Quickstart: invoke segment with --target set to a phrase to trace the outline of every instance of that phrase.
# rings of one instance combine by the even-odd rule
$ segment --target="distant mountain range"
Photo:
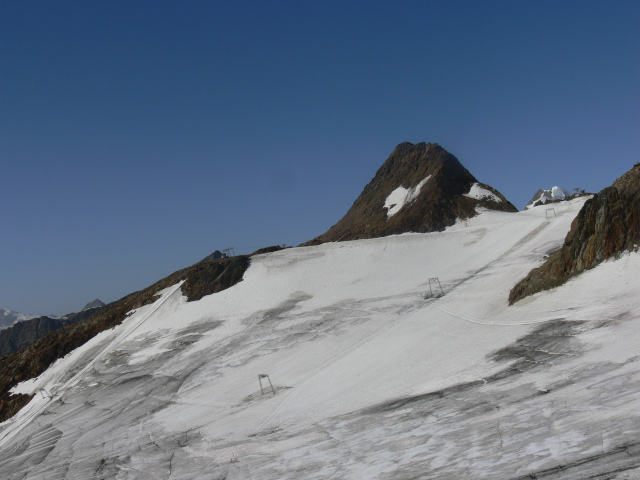
[[[25,320],[31,319],[36,317],[36,315],[29,315],[20,313],[6,309],[0,307],[0,330],[13,326],[16,323]]]

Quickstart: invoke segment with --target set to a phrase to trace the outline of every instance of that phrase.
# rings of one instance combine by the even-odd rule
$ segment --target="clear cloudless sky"
[[[272,244],[295,245],[317,236],[340,219],[398,142],[437,142],[453,154],[481,181],[496,187],[520,209],[539,188],[564,187],[599,191],[640,161],[640,2],[634,1],[246,1],[0,1],[0,307],[33,314],[63,314],[78,310],[95,297],[108,303],[231,245],[241,254]]]

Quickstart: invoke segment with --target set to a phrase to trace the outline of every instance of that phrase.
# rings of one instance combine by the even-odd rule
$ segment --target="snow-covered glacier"
[[[119,327],[103,332],[50,367],[42,376],[19,385],[14,391],[37,394],[14,418],[0,425],[0,477],[10,479],[152,479],[527,478],[614,478],[640,478],[640,253],[631,252],[604,263],[560,287],[507,306],[507,295],[512,286],[562,244],[584,197],[555,205],[556,217],[546,218],[544,205],[517,213],[487,211],[438,233],[412,234],[288,249],[254,257],[242,281],[230,289],[187,303],[178,284],[159,292],[156,302],[136,310]]]

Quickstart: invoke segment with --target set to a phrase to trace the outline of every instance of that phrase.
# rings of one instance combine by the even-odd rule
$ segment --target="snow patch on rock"
[[[503,201],[499,197],[489,190],[480,186],[478,183],[474,183],[468,193],[463,196],[480,200],[487,199],[499,203]]]
[[[422,188],[431,177],[431,175],[429,175],[414,187],[408,189],[402,186],[395,189],[386,199],[384,208],[388,209],[387,218],[391,217],[401,210],[403,206],[415,200],[418,196]]]

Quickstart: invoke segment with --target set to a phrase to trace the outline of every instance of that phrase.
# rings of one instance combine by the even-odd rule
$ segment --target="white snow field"
[[[531,296],[509,307],[506,300],[511,287],[561,244],[585,198],[556,204],[557,217],[546,220],[544,206],[517,213],[488,211],[439,233],[412,234],[291,249],[254,257],[243,281],[227,290],[187,304],[178,284],[161,292],[157,301],[134,312],[122,325],[101,334],[16,390],[37,395],[20,413],[0,426],[0,479],[390,479],[614,478],[599,474],[616,471],[616,478],[640,478],[640,253],[626,253],[581,275],[559,288]],[[276,391],[260,391],[258,374],[267,374]]]

